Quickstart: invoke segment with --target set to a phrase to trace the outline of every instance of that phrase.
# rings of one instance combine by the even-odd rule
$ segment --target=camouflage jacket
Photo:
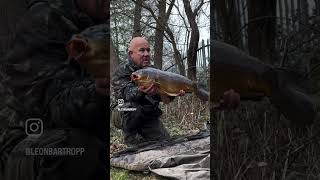
[[[106,112],[108,103],[107,98],[103,98],[95,92],[95,81],[76,64],[66,62],[68,58],[65,48],[66,42],[70,39],[73,34],[78,33],[90,26],[96,24],[88,16],[78,11],[72,0],[55,0],[51,1],[39,0],[29,0],[27,6],[25,13],[19,18],[14,32],[15,36],[12,41],[12,45],[0,62],[0,91],[1,95],[0,104],[0,127],[23,128],[25,120],[29,118],[39,118],[43,119],[45,128],[62,127],[78,127],[93,129],[97,128],[106,130],[104,126],[107,116]]]
[[[159,95],[155,95],[151,96],[146,94],[139,90],[137,85],[132,81],[131,80],[131,74],[141,68],[134,64],[132,60],[128,59],[129,60],[125,63],[119,66],[112,76],[111,80],[111,84],[113,89],[112,91],[111,102],[111,109],[113,109],[118,105],[118,101],[119,99],[123,99],[124,103],[133,103],[138,104],[142,106],[150,105],[156,108],[158,107],[160,100],[161,100]]]

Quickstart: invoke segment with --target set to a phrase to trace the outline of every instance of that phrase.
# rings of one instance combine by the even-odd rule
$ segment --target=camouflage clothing
[[[108,140],[105,132],[107,128],[106,121],[108,116],[107,111],[108,99],[96,93],[94,79],[87,74],[78,64],[67,61],[67,55],[65,45],[72,35],[80,32],[85,28],[95,23],[85,14],[79,12],[72,0],[56,0],[52,1],[38,0],[28,0],[24,14],[18,19],[14,33],[12,45],[1,60],[0,71],[0,91],[1,95],[0,118],[2,132],[0,136],[0,179],[4,180],[33,179],[97,179],[106,178],[107,174],[106,163],[106,155],[101,152],[106,150],[104,142]],[[75,145],[87,147],[86,153],[82,158],[76,157],[69,158],[61,157],[47,157],[43,156],[29,157],[24,155],[16,156],[15,152],[22,152],[28,147],[71,147]],[[43,135],[38,139],[29,139],[25,132],[25,121],[29,118],[40,118],[43,122]],[[88,171],[84,171],[87,167],[93,167]],[[70,167],[77,167],[73,172]],[[91,157],[96,161],[90,161]]]
[[[137,67],[130,58],[128,62],[120,66],[115,72],[112,77],[111,83],[113,88],[112,98],[111,109],[113,109],[112,114],[112,121],[114,122],[115,126],[122,129],[124,133],[124,139],[125,143],[130,144],[136,144],[140,142],[137,135],[141,135],[144,141],[155,140],[167,138],[170,136],[159,119],[162,113],[159,107],[160,97],[159,95],[155,95],[151,96],[144,93],[140,91],[135,83],[131,81],[131,73],[141,68]],[[123,108],[130,108],[135,110],[133,111],[128,111]],[[119,105],[119,99],[121,103],[122,99],[124,103]]]

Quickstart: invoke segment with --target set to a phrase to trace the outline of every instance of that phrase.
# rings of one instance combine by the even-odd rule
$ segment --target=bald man
[[[130,42],[128,50],[128,60],[116,70],[112,77],[111,83],[113,88],[111,108],[112,110],[112,120],[115,126],[123,130],[125,144],[130,145],[138,144],[142,142],[160,140],[168,138],[169,134],[164,127],[159,118],[162,113],[159,107],[159,103],[161,99],[160,96],[155,94],[157,89],[156,85],[152,85],[148,87],[139,87],[130,80],[131,73],[145,67],[151,66],[150,59],[150,46],[147,40],[142,37],[135,37]],[[135,111],[126,111],[122,108],[134,108]],[[174,99],[174,97],[169,97],[170,101]]]
[[[111,103],[112,115],[111,120],[116,127],[123,130],[124,134],[124,142],[128,145],[134,145],[146,141],[165,139],[170,136],[159,119],[162,112],[159,107],[159,103],[161,99],[156,93],[158,87],[153,84],[148,87],[139,87],[131,81],[130,77],[133,72],[139,69],[150,66],[150,47],[148,41],[142,37],[135,37],[130,42],[128,50],[128,60],[116,70],[112,77],[111,83],[113,88],[111,99]],[[223,99],[213,108],[217,110],[236,108],[240,101],[240,96],[231,89],[231,90],[225,92]],[[124,111],[124,108],[134,108],[136,111]],[[171,101],[175,98],[169,96],[169,100]],[[179,95],[183,96],[184,92]]]

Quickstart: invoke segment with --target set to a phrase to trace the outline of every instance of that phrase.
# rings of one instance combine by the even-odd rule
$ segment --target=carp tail
[[[317,114],[316,105],[313,99],[310,95],[306,86],[298,81],[299,77],[298,74],[277,69],[275,74],[276,76],[276,80],[272,88],[271,103],[275,105],[286,118],[297,124],[304,125],[313,123],[315,119]],[[308,80],[303,80],[306,81]]]
[[[201,100],[204,101],[208,101],[209,99],[209,92],[205,90],[205,89],[201,87],[195,82],[193,82],[193,88],[194,92],[193,90],[194,94]]]

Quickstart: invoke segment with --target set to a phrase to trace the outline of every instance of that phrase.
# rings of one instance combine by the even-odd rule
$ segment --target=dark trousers
[[[162,113],[158,107],[152,106],[143,106],[136,104],[130,103],[130,105],[125,105],[121,107],[130,108],[135,108],[135,111],[122,111],[121,109],[115,108],[112,119],[117,122],[121,121],[121,123],[115,123],[123,130],[124,136],[124,142],[129,145],[132,145],[147,141],[152,141],[169,138],[169,134],[165,128],[160,120],[160,117]],[[136,135],[139,135],[143,138],[141,139]]]

